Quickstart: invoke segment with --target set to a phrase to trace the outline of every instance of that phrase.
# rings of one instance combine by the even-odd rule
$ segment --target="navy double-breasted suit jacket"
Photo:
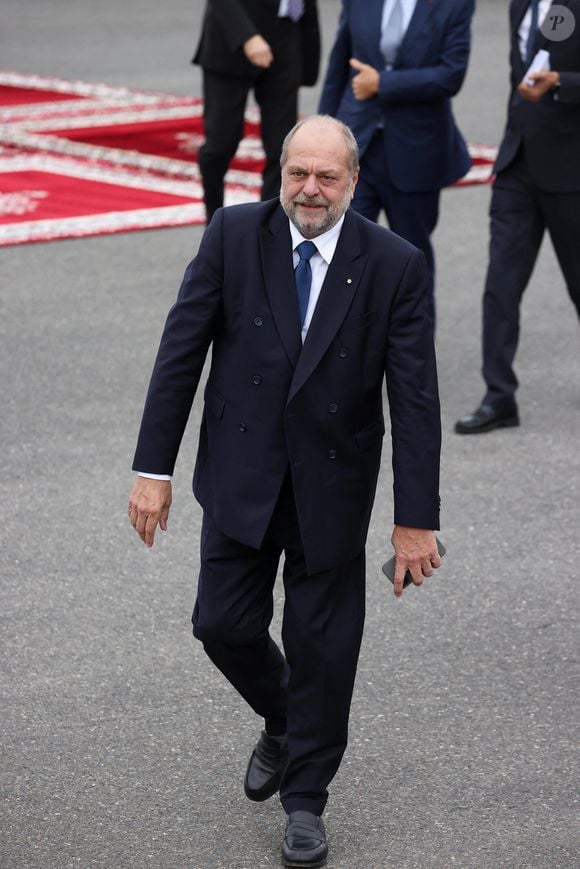
[[[188,267],[176,302],[168,316],[148,392],[133,469],[171,475],[208,351],[212,349],[194,478],[194,494],[224,534],[259,549],[287,472],[291,472],[308,572],[329,569],[355,556],[364,547],[377,481],[385,423],[383,413],[383,387],[386,375],[393,443],[395,523],[418,527],[438,529],[440,420],[432,329],[428,315],[424,255],[394,234],[348,209],[304,345],[301,340],[288,218],[277,200],[220,209],[209,224],[196,257]]]
[[[392,70],[384,70],[385,62],[380,49],[381,21],[384,0],[344,0],[335,41],[330,54],[318,111],[337,117],[352,129],[363,155],[377,127],[382,124],[384,128],[383,144],[391,181],[397,189],[407,192],[424,192],[443,188],[465,175],[471,164],[467,147],[453,119],[451,100],[463,83],[469,58],[471,21],[474,10],[474,0],[418,0]],[[379,95],[367,100],[356,100],[351,85],[355,72],[348,64],[353,57],[380,70]]]

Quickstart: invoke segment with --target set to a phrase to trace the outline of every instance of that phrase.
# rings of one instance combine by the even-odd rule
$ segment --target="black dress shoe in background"
[[[307,811],[299,810],[290,813],[282,846],[282,865],[286,867],[320,867],[325,865],[328,851],[324,826],[322,819]]]
[[[473,413],[458,420],[455,425],[455,432],[461,434],[476,434],[488,432],[498,428],[519,426],[518,408],[514,400],[499,404],[491,404],[483,402]]]
[[[260,802],[268,799],[279,790],[283,774],[288,763],[288,743],[287,736],[270,736],[263,730],[261,736],[250,758],[244,781],[244,789],[247,797],[252,800]]]

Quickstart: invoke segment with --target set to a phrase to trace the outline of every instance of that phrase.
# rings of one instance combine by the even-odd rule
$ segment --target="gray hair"
[[[331,122],[338,129],[342,132],[347,150],[347,166],[349,171],[353,176],[359,169],[359,154],[357,142],[352,132],[349,127],[339,120],[329,115],[321,114],[323,115],[312,115],[304,118],[297,122],[295,126],[290,130],[283,141],[280,159],[280,164],[283,168],[288,158],[288,151],[291,140],[299,129],[307,123],[314,120],[319,120]]]

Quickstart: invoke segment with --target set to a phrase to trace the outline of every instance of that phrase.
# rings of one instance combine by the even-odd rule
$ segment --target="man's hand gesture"
[[[368,64],[362,62],[355,58],[350,58],[350,65],[356,72],[351,84],[355,98],[360,101],[364,101],[376,96],[379,90],[380,80],[380,75],[377,69]]]

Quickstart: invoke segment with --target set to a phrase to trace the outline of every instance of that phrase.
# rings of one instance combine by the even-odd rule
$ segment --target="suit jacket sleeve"
[[[439,474],[441,439],[440,409],[432,325],[427,314],[427,272],[423,254],[417,251],[410,258],[397,291],[392,310],[386,364],[386,381],[391,421],[394,504],[394,522],[399,525],[435,529],[439,529]],[[417,500],[417,492],[425,493],[420,504]]]
[[[349,61],[352,55],[351,38],[346,13],[345,6],[343,5],[335,40],[329,56],[327,70],[319,103],[319,113],[337,116],[343,93],[350,77]]]
[[[168,315],[154,367],[145,404],[133,466],[133,470],[172,475],[182,438],[210,345],[221,317],[222,301],[222,274],[221,241],[222,212],[218,211],[205,232],[197,255],[187,268],[176,301]]]
[[[208,12],[212,14],[218,23],[228,45],[232,52],[237,51],[249,39],[253,36],[258,35],[259,31],[243,4],[237,0],[208,0],[207,5]]]
[[[471,40],[471,21],[474,10],[474,0],[462,0],[447,24],[443,45],[440,51],[436,64],[413,69],[402,69],[385,70],[381,72],[378,98],[381,103],[419,103],[444,101],[457,94],[463,83],[467,69]]]
[[[306,0],[303,17],[300,21],[302,44],[302,69],[301,84],[305,86],[314,86],[318,78],[320,63],[321,46],[318,10],[316,0]]]

